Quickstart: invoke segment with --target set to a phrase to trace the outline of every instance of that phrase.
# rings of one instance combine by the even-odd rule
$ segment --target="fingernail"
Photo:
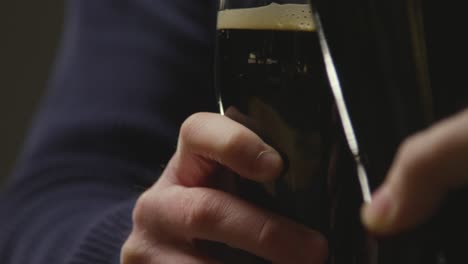
[[[259,178],[266,181],[271,180],[277,177],[281,173],[283,164],[282,159],[278,152],[274,150],[267,150],[259,153],[256,159],[258,168]]]
[[[391,230],[392,226],[395,221],[397,207],[394,197],[393,199],[389,188],[384,187],[378,190],[374,195],[371,203],[363,206],[361,214],[361,218],[365,226],[372,231],[378,233],[387,233]]]

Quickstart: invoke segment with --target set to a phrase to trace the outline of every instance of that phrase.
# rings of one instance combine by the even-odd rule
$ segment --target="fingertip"
[[[395,225],[397,218],[397,203],[391,192],[387,186],[383,186],[373,195],[373,199],[370,203],[366,203],[362,206],[361,211],[361,220],[366,228],[373,233],[380,234],[388,234],[393,232],[396,226]]]

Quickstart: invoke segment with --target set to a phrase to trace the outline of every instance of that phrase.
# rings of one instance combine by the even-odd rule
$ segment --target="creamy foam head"
[[[253,8],[233,9],[223,10],[218,13],[218,20],[217,29],[245,29],[268,30],[307,31],[315,31],[315,25],[312,18],[312,13],[309,4],[281,4],[273,3],[266,6]]]

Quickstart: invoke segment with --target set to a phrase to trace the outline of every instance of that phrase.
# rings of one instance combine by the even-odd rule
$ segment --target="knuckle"
[[[271,247],[272,243],[275,243],[275,240],[278,235],[280,230],[280,226],[277,222],[273,220],[271,216],[267,216],[262,222],[262,223],[258,231],[257,239],[256,241],[259,247],[265,251],[271,251],[269,250]]]
[[[404,164],[406,164],[407,159],[413,156],[412,154],[414,141],[412,137],[405,139],[400,145],[397,151],[396,156],[396,161],[403,165]]]
[[[397,157],[400,159],[405,160],[411,160],[417,158],[418,154],[419,142],[419,137],[415,135],[404,140],[399,149]]]
[[[191,143],[194,136],[200,132],[205,119],[206,119],[206,113],[195,113],[190,116],[185,120],[181,126],[180,131],[180,140],[186,143]]]
[[[208,222],[211,222],[212,218],[210,206],[208,204],[208,198],[203,198],[207,196],[203,196],[197,201],[192,201],[186,203],[187,208],[185,218],[185,222],[188,227],[197,230],[202,230],[206,228]]]
[[[148,219],[148,214],[151,210],[152,205],[150,201],[148,192],[144,192],[137,200],[132,215],[133,223],[138,226],[140,225],[144,225],[144,223],[148,222],[147,217]]]
[[[125,242],[122,247],[121,252],[120,259],[120,263],[125,264],[134,264],[147,263],[151,263],[154,255],[152,251],[153,251],[151,247],[147,243],[143,243],[139,236],[133,232]]]
[[[224,139],[223,149],[228,150],[235,152],[240,152],[244,149],[247,144],[250,144],[254,142],[252,133],[246,129],[237,129],[233,131],[233,132],[226,136],[225,141]]]
[[[398,150],[396,157],[396,161],[399,165],[403,173],[411,177],[415,177],[419,175],[424,176],[424,174],[420,172],[429,168],[431,164],[429,152],[426,151],[429,146],[431,142],[427,140],[420,134],[415,135],[411,136],[403,141]]]
[[[133,222],[135,227],[146,229],[156,229],[158,226],[155,224],[158,220],[160,215],[164,213],[164,207],[167,203],[165,196],[165,190],[157,193],[155,196],[151,189],[146,191],[138,198],[133,210],[132,215]]]
[[[214,195],[207,193],[203,193],[195,199],[187,197],[187,198],[183,205],[185,214],[184,215],[184,222],[187,227],[192,230],[195,230],[195,232],[205,232],[214,226],[221,218],[221,211],[219,204],[219,198]]]
[[[402,142],[399,149],[401,155],[411,155],[414,151],[415,148],[418,144],[420,135],[416,134],[408,137]]]

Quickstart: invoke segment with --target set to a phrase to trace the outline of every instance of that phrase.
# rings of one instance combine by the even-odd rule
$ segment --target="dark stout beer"
[[[239,119],[252,129],[260,134],[262,138],[277,149],[283,154],[288,166],[280,180],[267,186],[267,190],[276,199],[274,206],[283,213],[303,223],[316,227],[324,215],[318,212],[327,205],[324,200],[329,151],[330,134],[328,134],[331,109],[324,69],[322,57],[309,6],[294,4],[272,4],[265,7],[219,11],[218,19],[217,84],[226,115]]]
[[[216,71],[216,79],[221,111],[233,119],[242,123],[260,135],[264,140],[281,152],[287,165],[281,177],[274,182],[262,185],[239,179],[240,192],[246,199],[291,218],[323,233],[330,239],[330,263],[367,263],[365,237],[359,221],[359,210],[362,200],[350,156],[340,155],[347,152],[346,145],[339,142],[341,128],[337,121],[320,47],[309,5],[293,4],[272,4],[263,7],[225,10],[219,12],[218,19]]]

